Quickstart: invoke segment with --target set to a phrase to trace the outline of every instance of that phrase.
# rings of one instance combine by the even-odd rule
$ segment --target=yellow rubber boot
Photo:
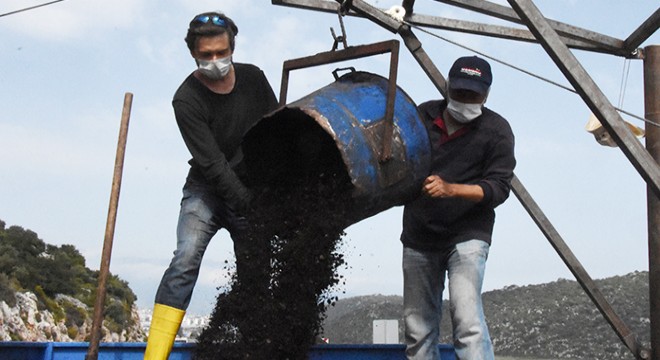
[[[144,356],[144,360],[167,360],[170,353],[181,323],[186,311],[165,305],[159,304],[155,304],[154,306],[147,344]]]

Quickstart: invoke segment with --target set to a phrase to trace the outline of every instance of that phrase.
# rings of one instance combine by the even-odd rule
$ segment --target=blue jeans
[[[440,335],[440,322],[442,314],[442,296],[446,276],[448,278],[450,313],[452,318],[454,346],[457,358],[461,360],[494,360],[494,354],[482,306],[481,292],[489,246],[486,242],[479,240],[472,240],[460,243],[446,251],[432,252],[403,247],[404,296],[404,310],[406,354],[408,360],[435,360],[440,358],[437,347]]]
[[[193,289],[197,281],[202,260],[205,251],[212,238],[220,229],[224,228],[228,230],[234,243],[234,249],[237,257],[242,248],[242,236],[245,230],[246,219],[238,215],[219,198],[212,187],[188,177],[183,188],[183,195],[177,228],[177,245],[172,261],[163,276],[155,297],[156,303],[170,306],[182,310],[186,310],[191,300]]]

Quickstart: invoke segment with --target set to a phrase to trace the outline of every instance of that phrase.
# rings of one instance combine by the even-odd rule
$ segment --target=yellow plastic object
[[[184,317],[186,311],[161,304],[155,304],[152,316],[146,349],[144,357],[145,360],[167,360],[172,348],[177,333]]]

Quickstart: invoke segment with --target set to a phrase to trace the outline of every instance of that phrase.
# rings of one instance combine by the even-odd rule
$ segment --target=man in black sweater
[[[426,102],[419,106],[420,113],[427,128],[432,148],[431,174],[424,182],[421,196],[404,207],[402,239],[403,246],[404,302],[406,353],[408,359],[423,360],[438,360],[437,347],[442,309],[442,295],[447,277],[456,356],[461,360],[494,360],[493,350],[482,308],[481,291],[495,217],[494,209],[508,198],[513,171],[516,163],[514,155],[514,137],[507,120],[484,106],[492,81],[490,64],[478,56],[458,58],[450,70],[448,78],[447,99]]]
[[[275,109],[277,105],[276,97],[262,70],[251,64],[233,63],[232,58],[238,29],[234,22],[222,13],[210,12],[195,16],[191,22],[185,40],[198,68],[184,80],[175,94],[172,102],[177,123],[185,143],[191,154],[190,170],[183,188],[183,196],[177,229],[177,246],[173,258],[160,283],[155,299],[155,304],[144,359],[165,360],[169,356],[175,337],[191,298],[194,286],[197,280],[203,255],[212,237],[222,228],[227,229],[232,237],[236,256],[245,251],[246,244],[240,240],[248,225],[244,216],[249,206],[251,194],[242,177],[244,173],[243,156],[240,145],[246,132],[267,113]]]

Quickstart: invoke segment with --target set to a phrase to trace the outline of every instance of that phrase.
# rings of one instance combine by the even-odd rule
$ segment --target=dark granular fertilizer
[[[332,139],[316,125],[300,119],[291,119],[287,122],[257,130],[255,137],[259,139],[258,151],[248,144],[246,154],[252,188],[256,193],[249,219],[250,223],[247,233],[237,248],[246,249],[236,251],[237,268],[228,287],[220,292],[209,324],[199,337],[194,359],[218,359],[299,360],[306,359],[310,347],[321,330],[326,308],[336,300],[333,293],[343,280],[337,271],[344,263],[343,255],[338,251],[345,228],[352,223],[351,183],[341,158]]]

